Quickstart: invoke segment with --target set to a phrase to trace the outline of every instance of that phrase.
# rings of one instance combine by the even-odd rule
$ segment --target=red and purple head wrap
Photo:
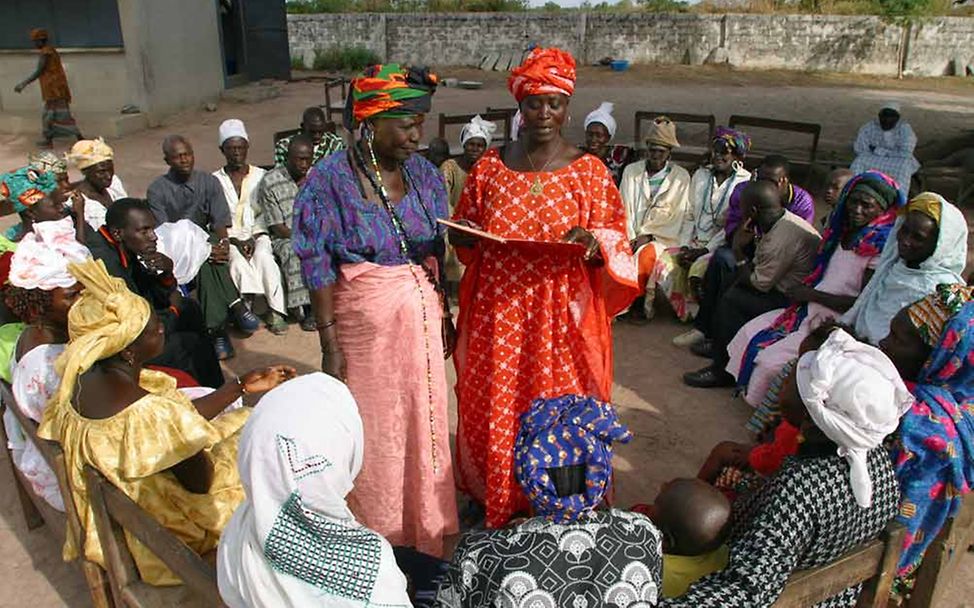
[[[723,141],[728,145],[734,155],[740,158],[744,158],[750,149],[751,145],[751,139],[746,133],[737,130],[722,126],[718,126],[716,130],[713,142]]]
[[[894,226],[899,210],[905,206],[906,199],[894,179],[878,171],[868,171],[855,176],[847,182],[843,189],[823,235],[812,272],[804,280],[805,285],[815,288],[822,279],[834,253],[848,229],[847,202],[853,191],[865,192],[875,199],[885,210],[865,226],[858,230],[851,240],[851,249],[859,256],[872,257],[880,254]],[[750,341],[744,353],[737,381],[739,386],[747,387],[754,369],[757,355],[763,350],[795,331],[807,316],[809,306],[805,304],[791,304],[768,328],[757,333]]]
[[[556,48],[535,48],[525,59],[520,66],[514,69],[508,80],[508,88],[519,104],[526,97],[536,95],[561,94],[571,97],[574,91],[576,78],[576,63],[571,54]]]
[[[352,81],[344,114],[344,124],[351,130],[355,126],[372,117],[403,117],[428,113],[431,108],[431,98],[436,89],[438,82],[437,77],[425,68],[417,68],[392,63],[368,67]]]
[[[514,450],[515,475],[529,500],[537,512],[559,523],[573,522],[600,504],[611,482],[612,472],[612,442],[626,443],[633,437],[627,427],[619,421],[615,409],[611,404],[588,397],[567,395],[550,399],[536,399],[522,416]],[[560,497],[548,469],[584,465],[585,492]]]

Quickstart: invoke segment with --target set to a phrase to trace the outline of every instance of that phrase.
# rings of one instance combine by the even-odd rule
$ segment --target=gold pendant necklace
[[[534,173],[543,173],[561,150],[561,142],[559,142],[559,146],[553,154],[548,159],[543,166],[540,172],[537,169],[530,154],[525,149],[525,154]],[[529,193],[534,196],[540,196],[544,194],[544,184],[541,180],[540,175],[535,175],[535,179],[529,189]]]
[[[529,190],[530,194],[537,196],[541,196],[544,192],[544,186],[540,179],[537,175],[532,185]]]

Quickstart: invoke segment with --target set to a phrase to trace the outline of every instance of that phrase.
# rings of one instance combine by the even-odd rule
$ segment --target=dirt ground
[[[845,155],[859,126],[888,98],[899,99],[922,144],[953,135],[974,125],[974,85],[958,79],[909,79],[901,81],[868,77],[745,72],[706,68],[637,68],[627,74],[614,74],[590,68],[581,69],[568,135],[580,140],[584,115],[604,99],[617,102],[618,141],[630,141],[633,132],[632,115],[636,109],[715,113],[721,123],[732,113],[821,122],[823,126],[822,149]],[[669,343],[684,328],[665,313],[648,326],[616,325],[614,401],[635,434],[633,442],[617,449],[618,504],[651,501],[662,481],[678,476],[692,476],[714,443],[724,439],[746,440],[742,426],[750,408],[725,390],[700,391],[683,386],[679,374],[700,367],[703,361]],[[180,132],[195,142],[198,169],[214,170],[221,160],[216,140],[217,127],[224,118],[243,118],[251,135],[251,162],[269,163],[273,131],[295,127],[304,106],[324,102],[320,83],[296,82],[284,85],[281,97],[257,104],[220,103],[216,112],[191,111],[170,120],[165,126],[109,142],[116,150],[116,168],[131,194],[141,197],[150,180],[165,170],[159,145],[167,133]],[[9,466],[4,462],[0,470],[0,528],[0,607],[89,606],[81,573],[60,560],[60,543],[43,529],[27,532],[13,488]],[[271,363],[290,363],[305,373],[318,367],[316,337],[293,326],[284,338],[262,330],[248,340],[236,340],[237,356],[225,366],[228,373],[237,374]],[[435,96],[433,114],[482,111],[485,107],[514,105],[503,85],[503,75],[469,70],[443,70],[441,75],[485,81],[485,89],[474,91],[442,88]],[[945,607],[974,605],[974,557],[967,554],[953,583]],[[34,139],[0,135],[0,168],[20,167]],[[785,141],[753,132],[758,150],[787,149]],[[436,118],[429,116],[427,137],[435,136]]]

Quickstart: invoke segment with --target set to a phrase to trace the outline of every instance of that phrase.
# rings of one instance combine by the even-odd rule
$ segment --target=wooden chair
[[[684,145],[674,150],[671,155],[672,159],[685,165],[690,169],[705,163],[710,151],[709,142],[713,139],[716,128],[716,118],[713,114],[707,115],[676,112],[654,111],[636,111],[634,119],[634,135],[635,139],[634,148],[643,149],[643,124],[650,122],[660,116],[666,116],[675,123],[706,125],[708,129],[707,134],[707,146],[692,146]],[[680,135],[678,130],[678,140]]]
[[[96,469],[85,467],[85,478],[89,501],[93,510],[114,599],[118,607],[149,608],[176,606],[224,606],[218,591],[215,567],[202,558],[107,480]],[[125,531],[136,538],[182,579],[185,585],[173,587],[159,587],[146,584],[140,577],[125,539]]]
[[[800,167],[804,169],[801,182],[806,185],[812,174],[812,169],[816,161],[821,130],[821,125],[813,123],[790,121],[740,115],[731,115],[728,124],[731,129],[740,127],[748,133],[748,128],[765,129],[809,135],[813,138],[806,158],[790,158],[792,165]],[[749,153],[747,163],[750,167],[757,166],[764,155],[759,153]],[[795,172],[792,173],[793,180],[797,181]],[[756,141],[753,134],[749,132],[753,141]]]
[[[325,99],[325,103],[323,107],[327,120],[341,124],[349,86],[351,81],[342,75],[326,78],[324,85]],[[334,115],[338,115],[338,121],[333,120]]]
[[[0,397],[4,407],[11,412],[23,430],[27,440],[33,443],[55,474],[65,507],[65,513],[58,512],[42,498],[34,493],[30,485],[13,463],[12,457],[8,454],[19,498],[28,529],[32,530],[46,524],[59,543],[63,543],[67,534],[72,534],[76,545],[80,547],[82,526],[72,499],[63,452],[57,443],[42,439],[37,436],[37,423],[25,415],[16,405],[10,385],[0,381]],[[79,557],[80,567],[85,578],[94,608],[110,608],[114,606],[106,573],[99,565]],[[7,436],[1,424],[0,435],[3,445],[7,445]]]
[[[503,146],[510,142],[511,123],[513,115],[506,110],[493,110],[489,110],[478,115],[482,118],[498,124],[498,129],[495,133],[492,142],[494,146]],[[447,138],[447,127],[451,125],[462,127],[479,114],[454,114],[450,115],[441,113],[439,116],[438,137],[447,140],[450,144],[451,156],[456,156],[463,153],[462,147],[456,142]]]
[[[782,593],[774,604],[774,608],[807,608],[825,600],[852,586],[863,583],[863,589],[857,604],[858,608],[881,608],[887,606],[891,589],[905,534],[905,528],[900,524],[893,522],[886,529],[880,539],[868,542],[852,550],[831,563],[821,567],[796,572],[791,575]]]
[[[907,608],[935,608],[943,606],[943,595],[962,558],[974,541],[974,493],[970,493],[965,496],[956,516],[948,521],[926,551],[923,561],[917,571],[915,586],[906,605]]]

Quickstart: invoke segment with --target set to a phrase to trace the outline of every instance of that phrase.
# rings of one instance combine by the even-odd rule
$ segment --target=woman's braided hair
[[[14,315],[26,323],[31,323],[46,316],[52,303],[52,292],[39,289],[25,289],[8,284],[3,287],[2,293],[4,302]]]

